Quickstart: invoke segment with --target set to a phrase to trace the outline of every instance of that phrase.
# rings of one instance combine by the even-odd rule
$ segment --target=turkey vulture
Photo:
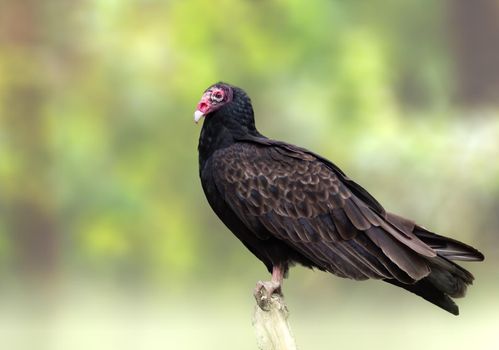
[[[412,292],[453,314],[458,315],[458,308],[452,299],[464,296],[467,286],[473,282],[473,275],[452,261],[481,261],[485,258],[477,249],[456,240],[433,233],[412,221],[389,212],[362,187],[353,181],[333,163],[317,154],[297,146],[265,137],[255,127],[254,114],[250,98],[241,88],[220,82],[209,87],[203,94],[194,114],[195,123],[205,117],[199,140],[199,169],[203,190],[213,211],[247,248],[265,264],[272,277],[271,281],[257,283],[257,290],[265,292],[268,297],[274,292],[280,292],[282,281],[291,266],[296,263],[329,272],[337,276],[356,280],[379,279]]]

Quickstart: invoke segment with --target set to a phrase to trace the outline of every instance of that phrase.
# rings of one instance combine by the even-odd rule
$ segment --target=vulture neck
[[[237,142],[250,139],[253,137],[263,137],[256,129],[254,123],[253,113],[249,116],[239,116],[232,113],[228,115],[221,110],[206,116],[202,128],[198,147],[200,172],[203,169],[206,162],[215,151],[231,146]]]

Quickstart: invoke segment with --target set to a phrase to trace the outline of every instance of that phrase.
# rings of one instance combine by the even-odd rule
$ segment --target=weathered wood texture
[[[288,321],[289,312],[282,296],[274,293],[269,300],[265,295],[259,294],[255,296],[257,302],[254,313],[253,320],[253,324],[257,340],[258,346],[260,350],[297,350],[296,345]]]

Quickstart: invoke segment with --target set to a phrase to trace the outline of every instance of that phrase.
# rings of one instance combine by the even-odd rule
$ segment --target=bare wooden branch
[[[255,308],[253,319],[253,324],[255,331],[258,346],[260,350],[297,350],[296,345],[288,321],[289,312],[282,296],[278,294],[273,294],[270,299],[263,293],[257,293],[255,297],[257,304]]]

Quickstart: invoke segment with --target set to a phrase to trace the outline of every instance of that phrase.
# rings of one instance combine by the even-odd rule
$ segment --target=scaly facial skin
[[[212,86],[206,90],[196,108],[194,115],[194,119],[195,123],[198,123],[200,119],[213,112],[217,110],[227,103],[231,101],[233,96],[233,92],[231,88],[225,84],[219,83]]]

